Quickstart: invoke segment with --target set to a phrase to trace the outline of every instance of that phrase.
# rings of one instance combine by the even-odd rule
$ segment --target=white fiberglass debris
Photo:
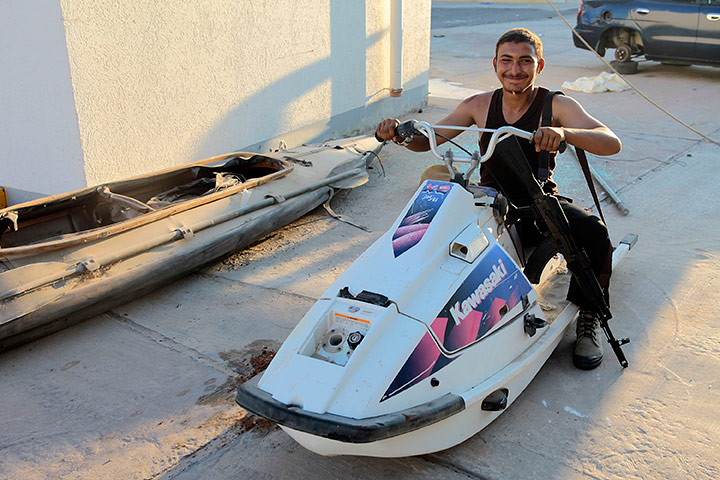
[[[595,77],[581,77],[573,82],[566,81],[562,84],[562,88],[564,89],[589,93],[618,92],[626,90],[630,88],[626,82],[615,73],[603,72]]]

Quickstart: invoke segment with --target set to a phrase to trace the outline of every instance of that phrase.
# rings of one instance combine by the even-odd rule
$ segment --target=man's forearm
[[[425,136],[419,135],[414,135],[412,142],[404,146],[412,151],[417,152],[424,152],[430,150],[429,140]]]
[[[577,147],[593,154],[603,156],[612,155],[620,152],[622,145],[618,137],[605,127],[598,127],[590,129],[563,128],[566,142]]]

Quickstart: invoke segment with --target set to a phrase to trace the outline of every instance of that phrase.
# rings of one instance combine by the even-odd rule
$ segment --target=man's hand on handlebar
[[[397,135],[397,128],[400,124],[399,120],[395,118],[389,118],[380,122],[376,129],[375,133],[376,139],[385,141],[390,140],[396,143],[400,143],[404,140]]]
[[[555,152],[561,150],[561,142],[565,142],[565,133],[563,128],[559,127],[541,127],[534,133],[533,142],[537,153],[543,150],[551,152]]]
[[[423,121],[409,120],[403,123],[393,117],[382,121],[376,129],[375,136],[379,142],[390,140],[417,152],[431,150],[438,159],[447,161],[445,154],[439,152],[438,146],[445,141],[450,141],[462,131],[470,131],[482,133],[492,133],[486,152],[480,156],[479,150],[472,154],[459,145],[455,144],[468,155],[457,154],[453,155],[454,161],[470,163],[478,161],[482,163],[492,156],[497,142],[501,141],[509,135],[514,135],[535,144],[536,151],[545,150],[563,153],[567,145],[564,129],[552,127],[541,127],[534,133],[524,131],[513,127],[507,126],[496,129],[477,128],[470,126],[446,125],[431,125]],[[443,131],[442,136],[437,130]]]

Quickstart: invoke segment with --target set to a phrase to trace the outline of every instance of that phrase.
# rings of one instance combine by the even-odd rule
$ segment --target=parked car
[[[633,57],[643,56],[647,59],[667,63],[687,65],[694,64],[720,66],[720,0],[582,0],[578,11],[576,31],[603,57],[608,48],[615,48],[615,60],[620,64],[631,61]],[[588,49],[574,34],[573,40],[576,47]],[[626,66],[626,73],[634,73],[631,64],[636,71],[637,65],[633,63]]]

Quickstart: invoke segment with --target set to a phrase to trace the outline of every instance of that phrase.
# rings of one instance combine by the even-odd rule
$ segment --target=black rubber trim
[[[462,397],[449,393],[432,401],[393,413],[362,419],[356,419],[328,413],[319,414],[307,411],[298,407],[285,405],[257,386],[261,373],[240,386],[235,400],[238,404],[249,411],[292,429],[322,437],[347,443],[369,443],[406,434],[450,417],[464,410],[465,404]]]

